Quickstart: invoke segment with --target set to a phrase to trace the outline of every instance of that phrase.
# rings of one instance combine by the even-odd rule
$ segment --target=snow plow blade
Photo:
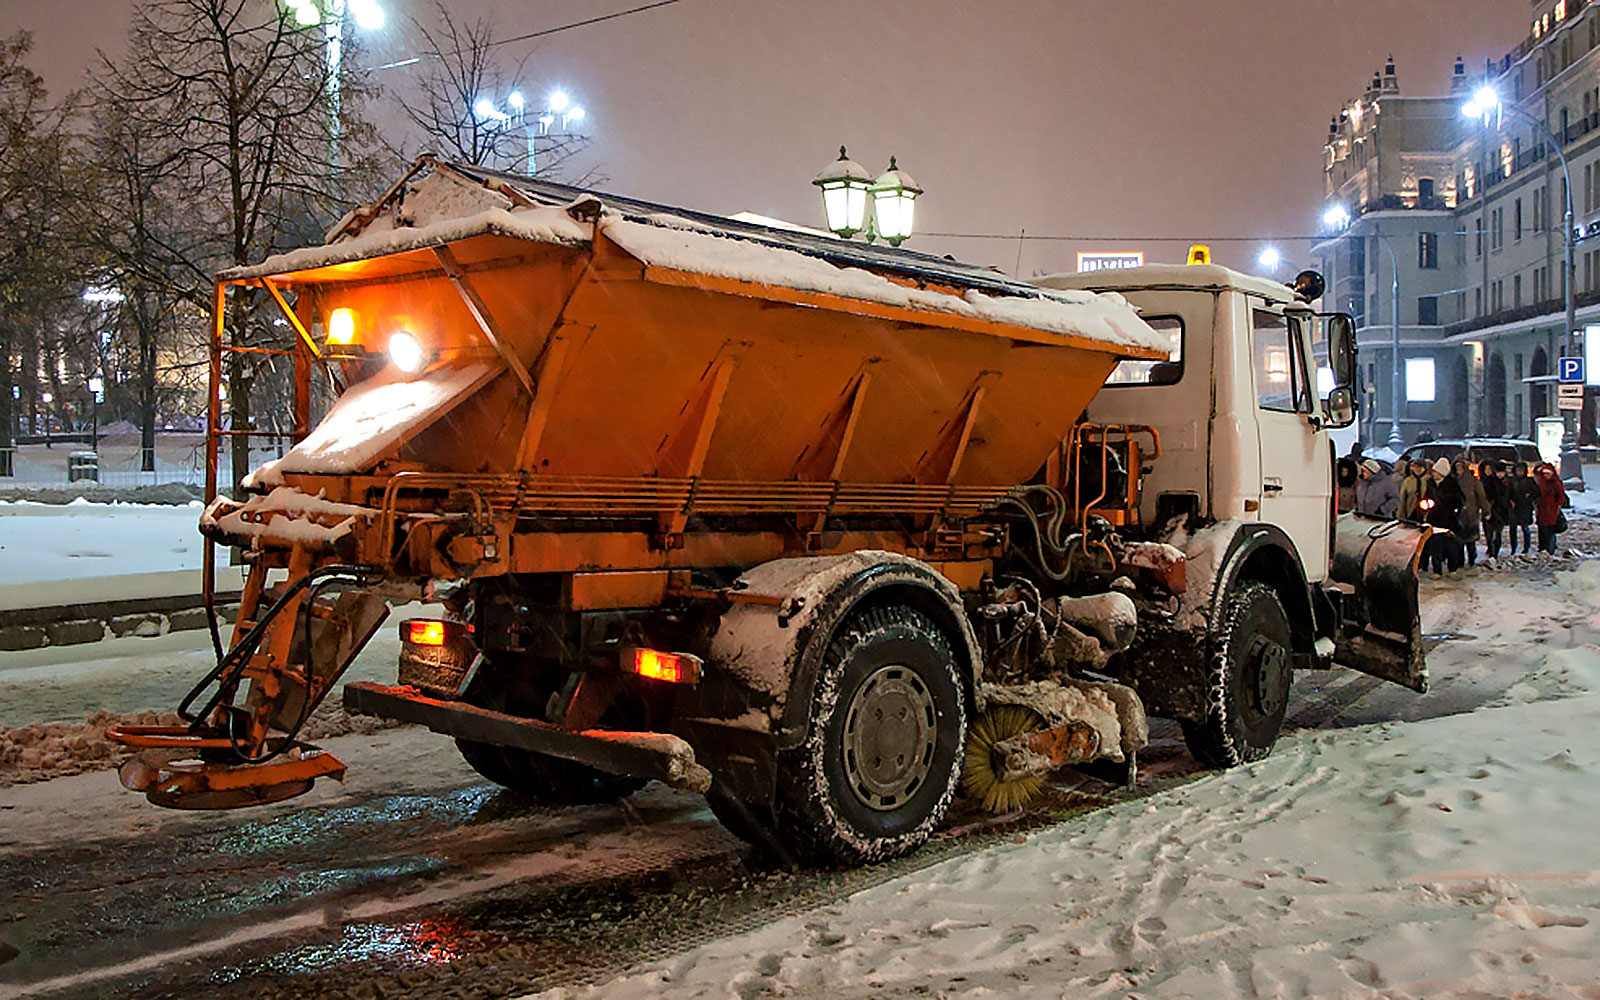
[[[1352,513],[1336,519],[1335,542],[1329,575],[1343,593],[1344,626],[1333,657],[1335,663],[1423,692],[1427,690],[1427,674],[1421,633],[1417,570],[1422,548],[1433,530],[1425,525]]]

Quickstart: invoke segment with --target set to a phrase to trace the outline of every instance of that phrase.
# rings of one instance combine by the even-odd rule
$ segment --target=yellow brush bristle
[[[1036,775],[1005,781],[1000,780],[994,768],[992,751],[995,743],[1044,728],[1043,720],[1033,711],[1021,706],[1003,705],[995,707],[978,718],[969,731],[965,754],[963,774],[963,789],[966,795],[981,802],[983,808],[993,814],[1002,814],[1020,809],[1039,795],[1044,785],[1044,775]]]

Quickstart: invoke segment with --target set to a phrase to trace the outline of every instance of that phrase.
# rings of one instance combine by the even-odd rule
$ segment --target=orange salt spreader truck
[[[164,807],[225,808],[290,798],[345,766],[296,734],[394,604],[426,600],[443,606],[440,618],[402,621],[397,685],[344,684],[347,711],[413,722],[453,737],[466,762],[490,780],[552,803],[619,798],[653,779],[700,793],[733,832],[802,862],[859,863],[914,850],[963,791],[997,812],[1025,804],[1055,767],[1096,766],[1132,783],[1149,713],[1178,718],[1197,758],[1219,767],[1264,756],[1282,726],[1293,671],[1346,665],[1423,690],[1415,563],[1427,529],[1336,512],[1327,428],[1353,420],[1354,343],[1349,317],[1312,312],[1322,282],[1308,271],[1293,288],[1212,266],[1155,267],[1027,282],[940,258],[642,203],[425,157],[377,201],[350,214],[326,243],[219,275],[212,361],[209,500],[201,530],[250,567],[231,640],[180,708],[187,727],[124,727],[111,735],[140,751],[122,767],[122,783]],[[296,333],[295,445],[246,477],[238,499],[217,492],[218,443],[249,428],[221,429],[217,398],[224,358],[243,347],[227,328],[231,293],[276,306]],[[312,382],[320,378],[337,394],[312,427]],[[1332,374],[1331,392],[1314,393],[1319,364]]]

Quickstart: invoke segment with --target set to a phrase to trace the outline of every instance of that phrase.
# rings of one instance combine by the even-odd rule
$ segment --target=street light
[[[305,27],[323,26],[325,55],[328,78],[330,144],[329,153],[330,168],[337,158],[341,139],[342,86],[342,65],[346,20],[351,19],[360,30],[373,31],[382,29],[386,22],[385,12],[376,0],[284,0],[286,7],[293,13],[296,23]]]
[[[1574,285],[1575,267],[1573,191],[1572,174],[1562,144],[1541,119],[1514,105],[1506,105],[1492,87],[1485,85],[1475,91],[1472,98],[1461,109],[1465,117],[1479,119],[1486,127],[1493,115],[1497,131],[1501,126],[1504,115],[1508,111],[1532,124],[1548,141],[1560,160],[1565,180],[1564,235],[1565,258],[1564,289],[1566,329],[1563,341],[1563,355],[1573,355],[1576,329]],[[1561,457],[1560,478],[1581,477],[1582,473],[1575,447],[1576,441],[1571,411],[1562,411],[1564,430]]]
[[[845,147],[841,146],[839,158],[831,163],[813,179],[813,184],[821,190],[826,223],[830,231],[846,239],[864,231],[868,243],[880,237],[897,247],[913,233],[915,199],[924,192],[907,173],[898,167],[896,158],[892,155],[887,171],[874,180],[865,169],[848,157]],[[873,218],[866,212],[869,195],[873,205]]]
[[[1381,243],[1387,252],[1391,262],[1391,427],[1387,445],[1397,453],[1404,448],[1404,440],[1400,425],[1402,409],[1399,316],[1399,302],[1398,263],[1390,238],[1376,229],[1373,234]],[[1335,204],[1326,211],[1323,217],[1325,225],[1334,230],[1344,229],[1351,221],[1351,213],[1341,204]],[[1334,300],[1337,308],[1337,293],[1335,289]]]
[[[1258,258],[1258,263],[1264,268],[1271,272],[1275,272],[1279,266],[1282,260],[1280,252],[1276,248],[1268,247],[1261,252]]]
[[[574,104],[564,91],[557,89],[549,94],[542,109],[530,107],[524,94],[519,90],[514,90],[507,95],[506,102],[510,111],[502,111],[490,97],[478,97],[473,106],[473,112],[481,123],[491,128],[521,125],[526,133],[527,174],[534,177],[537,173],[537,140],[542,137],[565,137],[573,134],[570,130],[573,125],[586,119],[586,111],[582,106]],[[551,129],[559,120],[560,130]]]

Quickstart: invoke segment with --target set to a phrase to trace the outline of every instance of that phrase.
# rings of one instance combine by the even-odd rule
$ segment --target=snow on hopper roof
[[[1166,357],[1165,338],[1151,330],[1119,294],[1041,289],[990,270],[940,258],[640,202],[434,160],[423,161],[381,201],[358,212],[335,230],[335,242],[272,257],[258,265],[222,272],[223,281],[265,277],[394,255],[487,234],[572,246],[591,245],[597,231],[648,266],[1043,332],[1095,341],[1141,355]],[[432,165],[432,173],[412,181],[421,168]],[[954,291],[909,287],[920,283]]]

